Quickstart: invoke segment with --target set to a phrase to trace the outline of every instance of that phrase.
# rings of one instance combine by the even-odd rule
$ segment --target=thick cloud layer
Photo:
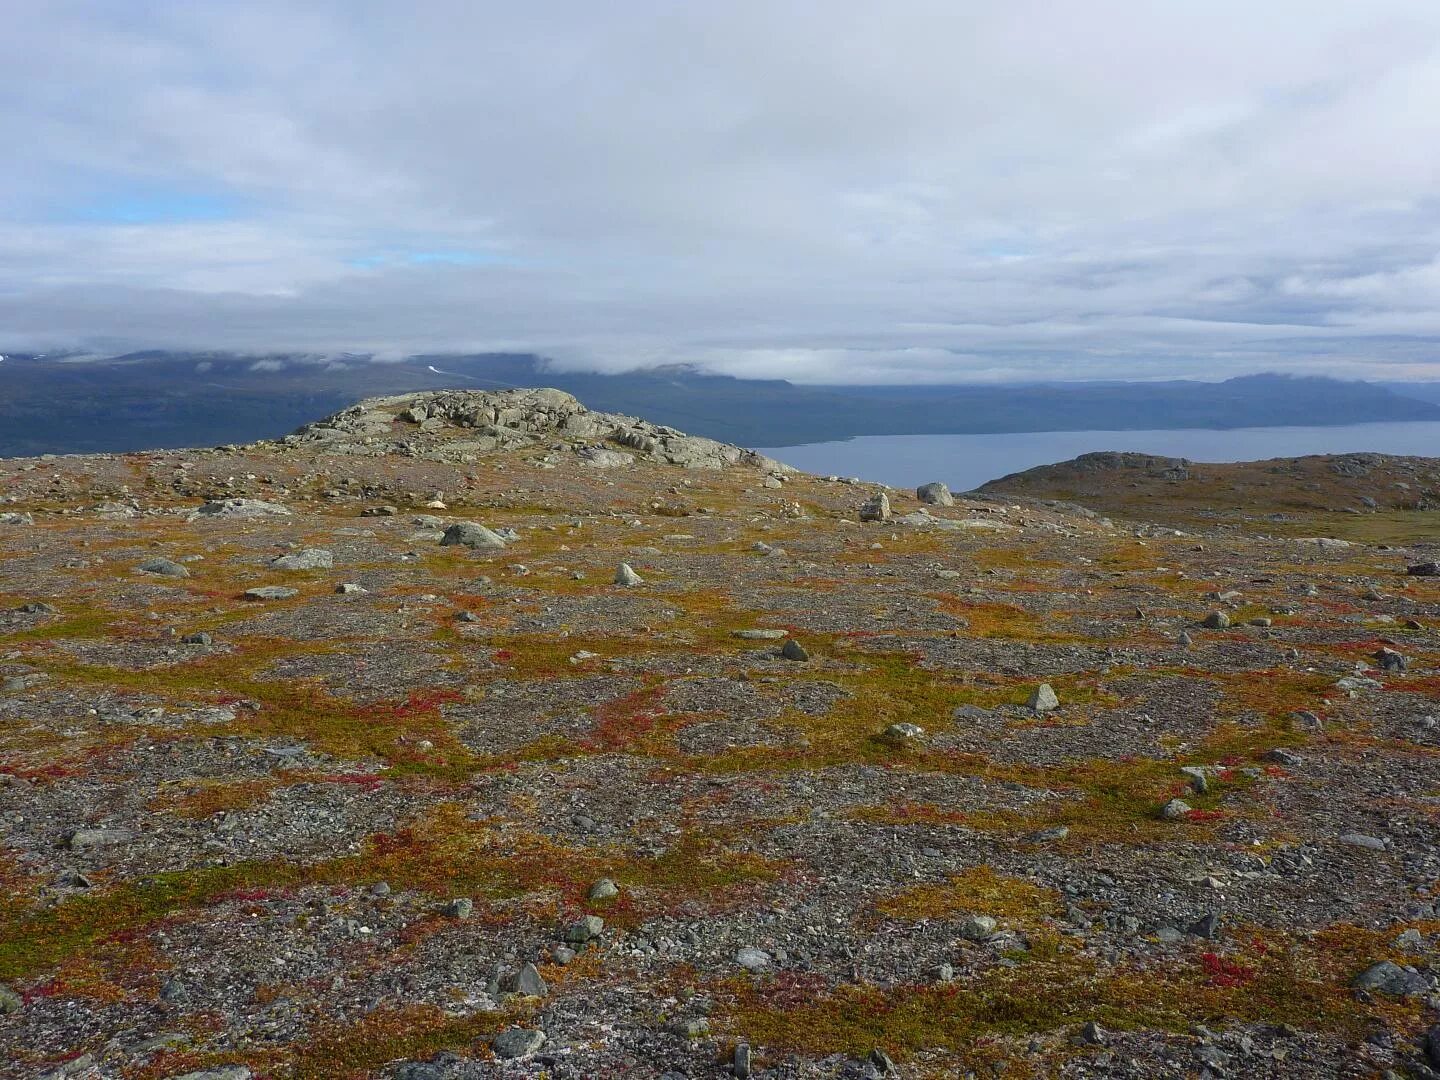
[[[1,39],[0,346],[179,347],[374,351],[531,350],[603,370],[670,362],[813,382],[1203,376],[1269,369],[1380,377],[1440,378],[1440,7],[1431,0],[1189,0],[790,2],[363,2],[194,4],[54,1],[18,7]]]

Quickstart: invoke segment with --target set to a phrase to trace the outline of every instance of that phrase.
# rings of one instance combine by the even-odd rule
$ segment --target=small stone
[[[1218,937],[1221,923],[1220,915],[1212,912],[1203,916],[1188,927],[1186,931],[1189,935],[1206,939],[1214,939]]]
[[[768,967],[771,960],[770,954],[758,948],[746,946],[739,949],[735,957],[736,962],[742,967],[751,972],[758,972]]]
[[[563,944],[556,944],[551,947],[550,952],[551,958],[554,963],[560,966],[568,965],[575,958],[576,954],[575,950]]]
[[[858,512],[859,520],[875,522],[888,520],[891,516],[891,510],[888,496],[883,492],[878,492],[861,505]]]
[[[1427,561],[1421,563],[1408,566],[1406,572],[1410,576],[1414,576],[1435,577],[1440,576],[1440,562],[1432,561]]]
[[[1189,648],[1193,643],[1193,639],[1189,633],[1182,630],[1177,639],[1177,643],[1183,648]]]
[[[1352,986],[1358,989],[1376,990],[1397,996],[1409,997],[1422,995],[1429,991],[1429,983],[1427,979],[1411,968],[1406,968],[1387,960],[1372,965],[1359,974],[1352,982]]]
[[[274,569],[295,571],[333,568],[334,562],[333,554],[327,550],[315,548],[308,548],[301,551],[281,556],[271,560],[270,565]]]
[[[121,828],[95,828],[93,829],[79,829],[72,832],[68,839],[68,847],[73,851],[80,851],[126,843],[134,838],[133,830]]]
[[[208,646],[213,645],[213,637],[208,633],[201,632],[187,635],[180,639],[181,644],[191,645]]]
[[[1428,1029],[1424,1038],[1424,1046],[1426,1057],[1432,1066],[1440,1068],[1440,1023]]]
[[[898,1070],[896,1064],[887,1052],[877,1046],[870,1053],[868,1057],[868,1064],[873,1067],[880,1076],[891,1076],[898,1075]]]
[[[21,995],[5,984],[0,984],[0,1015],[10,1014],[19,1011],[23,1006],[24,1002]]]
[[[1057,842],[1066,839],[1069,834],[1068,826],[1060,825],[1039,830],[1029,835],[1028,839],[1033,842],[1042,843]]]
[[[785,659],[796,662],[808,661],[810,657],[808,653],[796,639],[790,637],[780,649],[780,655]]]
[[[571,944],[583,945],[599,937],[602,933],[605,925],[603,919],[594,915],[586,915],[571,925],[565,932],[565,941]]]
[[[477,623],[481,621],[479,616],[473,612],[468,610],[462,610],[456,614],[455,619],[460,622],[467,623]]]
[[[916,724],[905,722],[898,722],[890,725],[885,731],[883,737],[887,741],[893,743],[906,743],[918,739],[924,735],[924,728]]]
[[[1406,952],[1422,952],[1425,947],[1425,939],[1419,930],[1410,927],[1398,935],[1393,944],[1398,950]]]
[[[960,936],[970,941],[983,942],[993,937],[997,929],[998,923],[993,917],[982,915],[971,915],[961,923],[958,931]]]
[[[590,901],[600,901],[613,899],[619,895],[619,888],[613,880],[608,878],[602,878],[593,883],[586,894]]]
[[[533,963],[527,963],[508,980],[510,990],[523,996],[544,998],[548,995],[548,986]]]
[[[1276,748],[1267,752],[1264,756],[1265,760],[1287,767],[1294,768],[1303,764],[1303,758],[1291,751],[1284,748]]]
[[[688,1040],[695,1040],[707,1037],[710,1032],[710,1025],[708,1020],[702,1017],[681,1020],[672,1025],[671,1030],[676,1034]]]
[[[171,1004],[187,1004],[191,999],[187,986],[181,980],[174,978],[169,978],[160,986],[159,995],[162,1000]]]
[[[144,561],[135,567],[137,572],[161,576],[180,578],[190,578],[190,571],[183,565],[167,558],[158,557]]]
[[[1083,1026],[1077,1037],[1077,1042],[1084,1045],[1102,1046],[1106,1044],[1107,1036],[1105,1031],[1096,1021],[1090,1021]]]
[[[1192,811],[1192,807],[1181,799],[1175,798],[1165,803],[1160,810],[1161,818],[1167,820],[1179,820],[1184,818]]]
[[[1161,925],[1155,929],[1155,936],[1161,943],[1172,944],[1182,941],[1185,935],[1178,929],[1169,925]]]
[[[506,1060],[513,1060],[527,1057],[535,1053],[543,1046],[546,1037],[542,1031],[529,1029],[513,1028],[500,1033],[492,1040],[491,1048],[497,1057]]]
[[[1405,672],[1408,667],[1408,659],[1402,654],[1395,650],[1382,646],[1378,651],[1372,654],[1372,658],[1386,671]]]
[[[947,983],[953,981],[954,977],[954,970],[953,965],[946,963],[942,963],[936,967],[935,977],[937,982],[942,983]]]
[[[916,490],[916,497],[920,502],[931,505],[950,506],[954,505],[954,499],[947,485],[941,482],[931,482],[919,486]]]
[[[787,637],[787,632],[783,630],[769,629],[741,629],[733,632],[735,637],[747,640],[777,640]]]
[[[363,595],[369,591],[357,583],[341,583],[335,587],[335,594],[348,595]]]
[[[1339,842],[1348,846],[1377,851],[1384,851],[1388,849],[1389,845],[1386,839],[1353,832],[1344,834],[1339,837]]]
[[[1047,683],[1040,683],[1031,693],[1027,701],[1027,707],[1036,714],[1041,714],[1056,710],[1060,707],[1059,699],[1052,687]]]
[[[299,590],[291,587],[281,586],[263,586],[245,590],[243,597],[248,600],[257,601],[279,600],[291,598],[298,595]]]
[[[449,901],[443,909],[444,914],[449,917],[461,920],[468,919],[474,911],[474,901],[467,897],[458,897]]]
[[[1224,629],[1230,627],[1231,623],[1230,617],[1225,612],[1216,610],[1212,612],[1205,617],[1201,624],[1206,628],[1211,629]]]
[[[618,567],[614,579],[614,584],[628,587],[643,584],[643,578],[627,563],[621,562]]]
[[[739,1080],[746,1080],[751,1076],[752,1064],[752,1057],[750,1047],[744,1043],[739,1043],[735,1046],[732,1058],[732,1073]]]
[[[1189,779],[1193,790],[1198,794],[1206,794],[1209,789],[1209,782],[1205,769],[1194,766],[1182,766],[1179,771]]]

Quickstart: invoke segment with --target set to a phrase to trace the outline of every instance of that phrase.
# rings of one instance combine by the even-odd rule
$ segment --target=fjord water
[[[1051,464],[1094,451],[1131,451],[1189,459],[1198,462],[1228,462],[1351,452],[1375,452],[1400,455],[1440,456],[1440,422],[1389,422],[1340,426],[1108,431],[1067,431],[989,434],[864,436],[846,440],[764,449],[759,451],[809,473],[851,476],[900,488],[935,480],[943,481],[955,491],[971,490],[988,481],[1040,465]]]

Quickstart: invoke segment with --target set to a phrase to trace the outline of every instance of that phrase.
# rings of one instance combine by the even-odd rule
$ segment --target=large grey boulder
[[[921,502],[932,505],[949,506],[954,505],[954,499],[946,484],[939,482],[931,482],[919,486],[916,490],[917,499]]]
[[[502,549],[506,547],[506,541],[496,533],[484,526],[474,522],[459,522],[446,529],[440,541],[440,546],[464,546],[474,549]]]
[[[1429,980],[1411,968],[1406,968],[1387,960],[1372,965],[1356,976],[1352,984],[1357,989],[1377,990],[1389,994],[1408,997],[1422,995],[1429,991]]]
[[[244,498],[234,498],[208,502],[188,514],[189,520],[212,518],[251,518],[269,516],[290,516],[293,512],[281,504]]]
[[[190,571],[185,566],[170,559],[162,557],[156,557],[144,561],[135,567],[137,572],[154,575],[181,578],[186,578],[190,576]]]
[[[299,552],[284,555],[273,559],[270,564],[272,568],[284,570],[308,570],[333,568],[334,564],[333,553],[324,549],[307,548]]]

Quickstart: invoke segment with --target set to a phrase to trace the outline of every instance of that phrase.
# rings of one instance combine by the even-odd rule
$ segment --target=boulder
[[[861,521],[879,522],[888,520],[891,516],[891,509],[888,497],[885,492],[878,492],[865,501],[859,509],[858,516]]]
[[[505,549],[506,541],[495,532],[484,526],[474,522],[458,522],[447,528],[439,542],[441,546],[464,546],[474,549]]]
[[[954,499],[946,484],[939,482],[931,482],[919,486],[916,490],[917,499],[921,502],[932,505],[947,506],[954,506]]]
[[[271,561],[270,566],[275,569],[296,571],[334,568],[333,554],[328,549],[308,548],[301,551],[277,557]]]

